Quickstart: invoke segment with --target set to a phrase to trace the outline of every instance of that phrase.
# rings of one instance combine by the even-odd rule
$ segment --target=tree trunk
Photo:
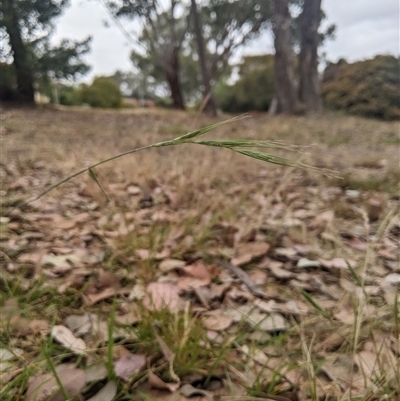
[[[28,103],[34,103],[34,85],[33,72],[30,64],[27,50],[22,40],[20,29],[15,2],[15,0],[3,0],[3,22],[9,37],[10,44],[13,54],[15,71],[16,71],[18,97],[20,101]]]
[[[299,60],[299,75],[300,79],[299,92],[299,98],[304,104],[306,112],[313,113],[318,113],[322,111],[322,102],[320,92],[320,83],[318,71],[318,47],[319,41],[318,30],[321,18],[321,0],[305,0],[302,13],[300,19],[301,48]]]
[[[273,7],[274,8],[273,15],[274,19],[273,24],[275,55],[274,67],[276,96],[278,101],[278,112],[292,114],[298,112],[298,103],[296,95],[293,62],[293,56],[290,31],[291,25],[291,18],[289,10],[289,0],[273,0]]]
[[[175,48],[172,52],[171,56],[170,61],[165,67],[165,72],[166,80],[169,86],[172,100],[173,102],[173,107],[176,109],[185,109],[184,101],[181,88],[179,77],[179,68],[180,68],[179,64],[178,51],[180,49]]]
[[[200,15],[197,8],[196,0],[191,0],[191,10],[193,15],[194,27],[195,32],[198,51],[199,61],[200,66],[202,74],[202,80],[204,88],[203,94],[203,98],[206,103],[204,106],[204,110],[209,113],[213,116],[217,116],[217,104],[211,88],[209,71],[207,67],[203,35],[202,30],[201,16]]]

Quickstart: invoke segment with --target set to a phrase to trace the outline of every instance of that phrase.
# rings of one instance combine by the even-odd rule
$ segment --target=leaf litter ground
[[[1,332],[0,357],[2,396],[7,400],[56,400],[74,397],[81,400],[209,400],[378,400],[399,398],[399,251],[398,184],[399,180],[397,124],[332,115],[317,119],[268,117],[259,114],[207,134],[214,139],[276,139],[298,145],[315,144],[296,155],[302,162],[338,171],[342,178],[328,178],[314,172],[267,165],[221,149],[205,149],[192,144],[144,152],[96,168],[96,176],[111,202],[89,176],[78,177],[36,201],[1,217]],[[81,168],[127,150],[176,136],[176,126],[182,133],[216,122],[193,114],[155,110],[142,111],[20,110],[4,110],[2,121],[3,152],[1,161],[3,212]],[[288,157],[288,152],[279,151],[278,156]]]

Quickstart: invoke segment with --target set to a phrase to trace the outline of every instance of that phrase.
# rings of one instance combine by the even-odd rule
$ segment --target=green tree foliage
[[[61,105],[72,106],[78,106],[82,104],[82,102],[80,94],[80,90],[72,86],[62,86],[60,90],[59,99],[59,101]]]
[[[379,55],[372,59],[349,64],[345,62],[341,61],[337,64],[332,64],[327,66],[323,87],[323,96],[326,106],[332,109],[343,110],[349,113],[369,117],[389,120],[398,119],[400,116],[400,59],[393,56]]]
[[[38,79],[47,80],[52,80],[73,79],[77,76],[81,76],[87,73],[90,69],[90,67],[82,61],[81,57],[89,51],[90,38],[84,39],[86,40],[76,42],[66,39],[62,40],[58,46],[51,47],[48,43],[44,43],[41,50],[35,48],[36,62],[34,66],[35,70],[35,74]]]
[[[118,69],[113,75],[109,76],[109,79],[113,80],[118,86],[122,92],[123,96],[130,97],[138,97],[142,96],[146,98],[145,94],[139,93],[143,89],[143,85],[141,81],[141,77],[137,74],[131,71],[124,72]]]
[[[118,86],[115,82],[106,77],[97,77],[90,86],[83,86],[80,90],[80,98],[83,103],[88,103],[91,107],[100,108],[121,108],[123,103],[122,99],[122,95]]]
[[[0,21],[0,33],[2,37],[2,49],[0,53],[1,61],[10,63],[12,55],[14,72],[17,83],[16,91],[21,99],[29,102],[33,102],[33,86],[35,82],[40,83],[63,79],[69,79],[87,72],[90,68],[82,61],[81,56],[89,51],[89,38],[79,42],[64,40],[57,46],[51,46],[49,41],[54,28],[53,22],[62,12],[68,4],[69,0],[0,0],[0,9],[3,15]]]
[[[143,54],[133,50],[131,53],[130,58],[135,69],[137,71],[136,76],[136,84],[132,89],[132,95],[136,97],[144,96],[145,97],[155,97],[157,90],[168,92],[168,85],[165,79],[165,74],[156,54],[149,52]]]
[[[273,71],[274,55],[260,55],[258,56],[246,56],[239,67],[239,80],[233,85],[222,82],[216,86],[216,95],[220,106],[223,111],[234,113],[252,111],[267,111],[274,96],[274,75]]]

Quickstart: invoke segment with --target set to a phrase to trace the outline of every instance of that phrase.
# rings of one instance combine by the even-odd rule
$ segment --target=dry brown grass
[[[6,118],[3,122],[3,164],[15,162],[28,169],[34,161],[42,160],[49,164],[55,177],[65,176],[79,168],[127,150],[179,135],[185,130],[190,131],[216,121],[194,114],[161,110],[127,110],[119,112],[104,110],[46,110],[5,110]],[[241,138],[282,140],[288,143],[305,146],[302,160],[311,164],[336,170],[343,176],[351,173],[355,181],[359,174],[354,167],[361,164],[373,170],[360,177],[361,181],[371,179],[384,180],[389,171],[396,178],[399,158],[398,145],[385,143],[398,128],[397,122],[385,123],[353,117],[344,117],[330,114],[320,118],[259,116],[222,127],[211,133],[207,137],[237,139]],[[160,180],[175,187],[189,199],[192,192],[200,195],[202,186],[219,186],[222,191],[244,182],[249,183],[259,181],[260,171],[268,169],[267,173],[279,179],[282,168],[255,162],[225,150],[213,149],[190,145],[173,148],[152,150],[113,162],[96,170],[105,180],[109,176],[110,182],[127,179],[141,183],[145,180]],[[309,178],[319,181],[325,178],[313,173],[306,173]],[[300,155],[286,153],[294,159]],[[377,163],[384,159],[379,170]],[[368,161],[374,160],[372,168]]]

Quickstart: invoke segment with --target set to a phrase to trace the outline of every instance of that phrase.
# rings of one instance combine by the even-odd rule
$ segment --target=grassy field
[[[147,150],[109,162],[93,169],[102,189],[86,172],[26,206],[13,208],[74,172],[124,151],[170,139],[231,117],[212,119],[193,113],[153,110],[42,109],[35,110],[3,109],[1,125],[1,178],[2,210],[0,240],[1,279],[0,392],[3,400],[50,400],[72,398],[83,400],[185,400],[191,394],[195,400],[394,400],[400,397],[399,287],[400,283],[399,246],[399,124],[331,114],[320,117],[271,117],[261,114],[220,126],[203,137],[209,139],[278,141],[283,149],[266,149],[268,153],[317,167],[321,170],[281,167],[240,155],[230,150],[190,144]]]

